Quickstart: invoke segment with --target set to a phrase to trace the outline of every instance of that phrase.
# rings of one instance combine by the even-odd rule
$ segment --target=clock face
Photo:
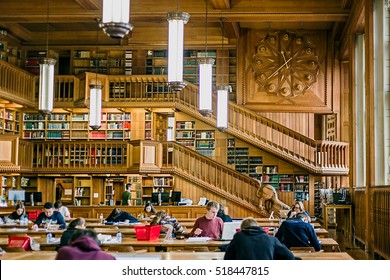
[[[315,47],[308,38],[293,32],[283,31],[268,33],[260,42],[256,47],[256,51],[252,58],[252,68],[257,82],[263,90],[269,94],[280,95],[286,97],[293,97],[304,94],[317,80],[319,72],[319,65],[318,58]]]

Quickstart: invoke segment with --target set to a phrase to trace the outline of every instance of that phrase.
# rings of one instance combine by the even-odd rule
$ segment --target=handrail
[[[258,198],[256,194],[260,184],[257,180],[240,173],[220,163],[198,153],[191,149],[174,142],[162,142],[162,159],[160,173],[169,173],[177,175],[222,197],[246,208],[258,214],[265,214],[259,208]],[[144,170],[141,164],[140,169],[140,173],[150,173],[148,167]]]

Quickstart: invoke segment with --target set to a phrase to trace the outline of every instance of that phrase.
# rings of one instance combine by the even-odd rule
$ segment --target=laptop
[[[229,241],[232,240],[234,235],[237,231],[237,229],[240,229],[241,223],[243,221],[234,221],[232,222],[225,222],[224,225],[221,238],[220,240],[224,241],[225,240]]]

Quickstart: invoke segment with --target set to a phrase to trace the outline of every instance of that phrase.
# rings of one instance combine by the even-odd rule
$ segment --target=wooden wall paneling
[[[93,205],[99,205],[102,201],[104,204],[104,182],[105,178],[101,177],[92,177],[91,193],[92,199],[91,198],[92,204]],[[99,197],[95,197],[95,194],[99,195],[97,196]]]

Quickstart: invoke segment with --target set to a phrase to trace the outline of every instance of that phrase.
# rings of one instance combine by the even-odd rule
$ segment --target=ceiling
[[[130,7],[130,22],[134,25],[134,29],[129,36],[121,40],[108,38],[97,26],[95,19],[102,17],[102,0],[48,0],[0,0],[0,29],[6,30],[10,41],[21,46],[44,46],[48,43],[52,47],[65,47],[83,45],[115,45],[119,47],[138,46],[138,47],[157,46],[163,47],[167,45],[167,30],[168,24],[166,18],[167,12],[177,11],[177,4],[179,11],[190,13],[190,18],[185,27],[185,43],[186,47],[205,44],[205,35],[207,30],[207,43],[211,45],[221,45],[223,33],[225,42],[233,46],[237,43],[237,39],[244,34],[246,29],[267,29],[280,30],[284,29],[305,30],[329,30],[337,42],[348,20],[353,0],[214,0],[207,0],[207,20],[208,24],[206,30],[206,0],[131,0]],[[226,19],[222,30],[221,18]]]

